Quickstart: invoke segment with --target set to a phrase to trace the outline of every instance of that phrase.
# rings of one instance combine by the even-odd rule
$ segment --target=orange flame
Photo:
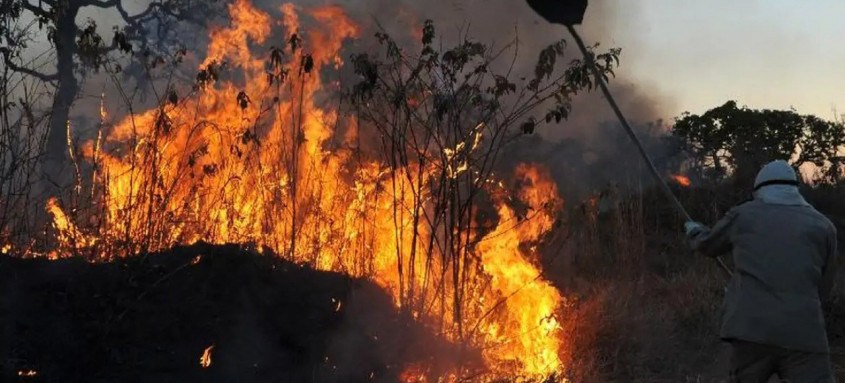
[[[337,83],[324,83],[319,73],[344,65],[339,53],[345,40],[359,36],[361,29],[336,6],[312,8],[302,12],[293,4],[282,5],[282,24],[290,37],[284,55],[254,54],[249,47],[267,44],[274,19],[245,0],[237,0],[229,6],[231,25],[211,31],[207,55],[199,67],[203,71],[224,64],[243,73],[238,81],[215,81],[216,75],[176,105],[165,105],[119,121],[99,145],[88,145],[85,157],[99,160],[97,171],[103,213],[93,234],[79,228],[54,199],[47,203],[63,254],[96,247],[100,254],[152,251],[201,240],[213,243],[246,243],[271,250],[287,259],[314,267],[369,278],[391,293],[397,306],[440,331],[448,339],[481,349],[488,368],[496,375],[541,379],[563,368],[560,358],[563,346],[557,318],[566,301],[542,274],[535,248],[554,227],[556,212],[563,206],[549,172],[536,165],[518,165],[515,177],[524,183],[516,196],[530,211],[522,216],[507,198],[494,199],[499,220],[488,232],[481,232],[482,222],[466,222],[469,233],[458,233],[459,249],[442,245],[443,237],[453,233],[443,224],[427,226],[418,223],[434,211],[429,191],[416,189],[411,180],[425,179],[443,170],[451,180],[471,174],[469,156],[482,142],[483,123],[475,127],[468,141],[443,150],[444,164],[431,161],[393,168],[332,143],[345,127],[344,140],[356,137],[358,126],[332,110],[329,95],[338,91]],[[425,382],[425,368],[415,369],[403,376]],[[213,344],[204,350],[199,364],[210,367]],[[305,35],[299,30],[303,14],[315,25]],[[464,282],[453,283],[454,270],[462,270]],[[464,260],[451,261],[452,252],[465,252]],[[336,299],[334,309],[342,311],[342,302]]]
[[[505,298],[504,304],[505,308],[499,321],[484,326],[487,336],[493,346],[485,350],[487,360],[498,360],[501,366],[507,361],[521,361],[523,371],[531,376],[540,376],[559,369],[561,365],[559,354],[562,344],[559,334],[560,325],[555,317],[563,301],[558,291],[543,279],[541,270],[531,260],[534,254],[523,254],[519,245],[536,242],[553,227],[554,218],[545,206],[548,202],[557,203],[557,190],[548,173],[535,166],[522,164],[517,167],[517,177],[527,180],[530,184],[521,190],[521,196],[534,212],[535,216],[518,224],[514,212],[502,204],[499,208],[500,224],[479,245],[484,269],[491,275],[494,288]]]
[[[34,377],[38,375],[38,372],[34,370],[21,370],[17,372],[17,375],[21,377]]]
[[[684,187],[690,187],[691,185],[691,181],[688,177],[681,175],[672,175],[671,177],[680,185]]]
[[[200,363],[201,367],[206,368],[210,367],[212,364],[212,352],[215,346],[213,345],[212,345],[204,349],[203,353],[200,359]]]

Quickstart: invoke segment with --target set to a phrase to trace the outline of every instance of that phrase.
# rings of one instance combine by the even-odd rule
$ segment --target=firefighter
[[[765,165],[755,178],[753,199],[733,208],[711,228],[696,222],[686,222],[685,230],[692,249],[712,258],[731,251],[736,268],[724,299],[720,337],[730,345],[730,382],[766,382],[774,375],[792,382],[834,382],[829,353],[829,347],[825,328],[824,309],[830,300],[837,264],[837,240],[836,229],[831,221],[814,209],[800,194],[795,170],[786,161],[778,160]]]

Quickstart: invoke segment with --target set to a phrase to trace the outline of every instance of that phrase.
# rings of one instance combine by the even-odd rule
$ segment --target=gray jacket
[[[732,208],[712,229],[701,230],[691,234],[691,246],[695,250],[711,258],[731,251],[735,265],[735,271],[725,297],[720,335],[725,340],[740,340],[810,352],[829,352],[822,306],[828,298],[832,288],[836,271],[837,240],[835,227],[829,220],[809,205],[800,206],[767,203],[757,199]]]

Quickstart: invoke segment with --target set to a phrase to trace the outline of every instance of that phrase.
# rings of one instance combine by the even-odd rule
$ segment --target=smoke
[[[562,123],[545,126],[537,131],[537,136],[526,137],[512,145],[504,157],[502,169],[512,169],[516,163],[526,161],[542,163],[550,169],[566,199],[580,199],[596,193],[610,184],[636,186],[652,182],[634,148],[603,96],[596,90],[578,95],[573,101],[571,114]],[[539,53],[545,47],[561,39],[568,42],[565,57],[557,63],[560,67],[581,56],[564,27],[547,23],[534,13],[524,1],[504,0],[446,0],[419,2],[410,0],[394,1],[356,1],[341,2],[358,20],[375,22],[394,36],[412,36],[407,29],[420,26],[424,19],[432,19],[445,46],[464,36],[488,44],[501,47],[515,40],[519,42],[515,73],[530,78]],[[621,66],[609,84],[612,93],[629,121],[646,143],[650,153],[660,162],[668,155],[666,146],[656,138],[666,129],[661,121],[670,107],[658,92],[647,84],[640,84],[625,71],[626,56],[634,56],[637,52],[626,52],[624,46],[622,50]],[[599,51],[614,47],[614,25],[622,16],[610,0],[590,1],[583,24],[577,28],[588,45],[599,43]]]
[[[375,49],[376,40],[373,36],[376,31],[385,31],[403,47],[416,48],[424,19],[433,19],[438,35],[438,44],[448,48],[465,37],[499,48],[518,40],[513,78],[531,78],[540,50],[562,38],[568,42],[565,57],[557,62],[560,68],[581,56],[564,27],[547,23],[534,13],[524,1],[504,0],[433,0],[422,2],[411,0],[339,0],[331,3],[341,6],[363,29],[360,38],[347,44],[342,56]],[[538,137],[525,137],[509,147],[503,162],[503,170],[523,161],[539,162],[547,166],[555,177],[565,197],[579,199],[595,193],[610,184],[637,184],[650,182],[632,144],[622,130],[603,96],[596,90],[578,95],[572,102],[572,111],[564,122],[544,126],[536,132]],[[626,69],[626,57],[636,56],[622,46],[621,67],[609,85],[616,100],[628,119],[648,141],[650,153],[659,159],[666,156],[666,147],[652,137],[662,129],[651,124],[667,116],[665,110],[672,108],[658,92],[647,84],[638,83]],[[118,97],[109,97],[116,92],[104,76],[93,76],[87,83],[75,109],[74,118],[83,129],[74,133],[78,137],[90,137],[92,133],[83,131],[86,126],[95,126],[100,94],[105,91],[109,110],[115,120],[129,111]],[[622,16],[612,2],[605,0],[592,0],[588,8],[583,24],[577,28],[588,45],[599,43],[599,51],[614,47],[614,27]],[[198,29],[189,38],[194,60],[201,60],[207,41],[207,32]],[[270,14],[281,24],[281,0],[253,0],[257,6]],[[119,24],[111,12],[98,11],[86,15],[105,28]],[[324,0],[302,0],[294,3],[303,10],[329,4]],[[133,102],[149,107],[157,101],[152,98],[142,98],[148,92],[139,91]],[[184,78],[190,79],[197,65],[190,61],[183,64]],[[278,44],[283,46],[288,32],[276,27]],[[298,32],[307,33],[307,24]],[[217,24],[224,24],[229,20],[219,19]],[[542,108],[538,112],[540,117],[546,111]],[[138,89],[146,89],[143,83]]]

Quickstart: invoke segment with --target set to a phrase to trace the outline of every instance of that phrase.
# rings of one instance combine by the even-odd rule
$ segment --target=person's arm
[[[732,246],[729,235],[731,227],[737,216],[736,210],[732,209],[720,220],[714,225],[712,229],[704,226],[692,231],[688,235],[690,246],[693,250],[709,257],[717,257],[731,250]]]
[[[827,306],[830,302],[832,298],[832,294],[840,262],[838,254],[837,243],[838,241],[836,228],[833,225],[828,236],[828,253],[825,265],[822,271],[822,280],[819,289],[819,294],[823,305]]]

